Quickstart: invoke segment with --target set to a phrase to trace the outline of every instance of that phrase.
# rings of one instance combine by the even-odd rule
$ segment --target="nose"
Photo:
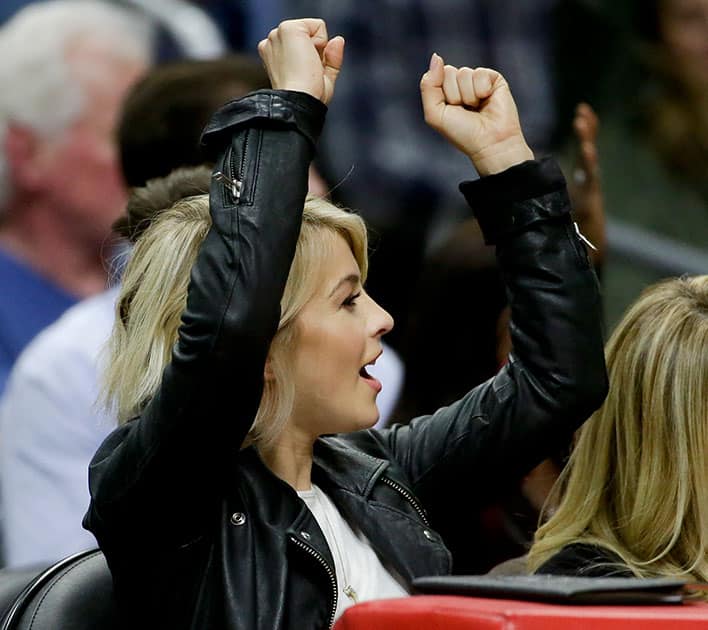
[[[370,297],[372,312],[370,317],[371,327],[373,331],[373,336],[380,337],[391,331],[394,325],[394,321],[391,315],[374,300]]]

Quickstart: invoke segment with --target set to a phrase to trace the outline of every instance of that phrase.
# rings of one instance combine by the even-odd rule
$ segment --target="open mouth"
[[[359,374],[362,378],[369,379],[373,378],[371,376],[366,369],[367,366],[365,366],[360,369]]]
[[[381,353],[379,353],[374,359],[363,366],[359,371],[359,376],[363,379],[378,393],[382,389],[382,385],[380,381],[370,374],[367,370],[367,368],[374,365],[379,357]]]

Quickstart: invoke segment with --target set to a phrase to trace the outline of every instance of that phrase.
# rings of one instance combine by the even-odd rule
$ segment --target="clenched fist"
[[[506,82],[499,72],[485,68],[458,68],[444,64],[442,58],[433,53],[429,69],[422,77],[420,86],[425,119],[428,124],[469,157],[480,175],[494,174],[534,157],[523,136],[515,103]]]
[[[263,61],[273,88],[305,92],[327,104],[333,96],[335,82],[343,62],[344,40],[340,35],[329,40],[324,20],[311,18],[284,21],[276,28],[271,30],[267,38],[259,42],[258,51]]]

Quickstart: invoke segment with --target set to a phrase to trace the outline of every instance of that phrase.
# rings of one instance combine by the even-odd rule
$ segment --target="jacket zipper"
[[[431,526],[423,509],[412,494],[404,487],[387,477],[381,477],[381,481],[392,488],[400,494],[411,504],[425,524],[427,526]]]
[[[230,172],[236,188],[235,199],[237,203],[240,199],[242,186],[244,178],[246,157],[248,153],[248,147],[251,131],[246,129],[240,163],[237,171],[236,167],[234,154],[232,150],[230,157]]]
[[[325,570],[330,581],[330,584],[332,588],[332,603],[328,625],[329,629],[333,626],[337,609],[338,599],[338,587],[336,577],[334,572],[323,557],[315,550],[302,542],[296,537],[291,535],[290,538],[297,546],[317,560]]]
[[[230,192],[234,203],[238,204],[240,200],[243,181],[243,173],[245,166],[245,158],[249,137],[249,133],[247,130],[243,148],[243,153],[238,171],[238,177],[235,177],[236,170],[234,151],[230,148],[228,154],[228,159],[226,160],[228,173],[226,174],[220,171],[214,173],[213,178],[222,183]]]

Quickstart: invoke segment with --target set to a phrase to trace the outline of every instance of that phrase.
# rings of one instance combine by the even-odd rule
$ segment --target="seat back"
[[[0,620],[2,620],[5,614],[21,592],[41,573],[46,569],[46,565],[21,568],[8,568],[0,570]]]
[[[36,577],[15,600],[3,618],[0,630],[114,630],[118,628],[117,615],[112,586],[112,579],[103,554],[98,550],[90,550],[73,555],[53,565]]]

